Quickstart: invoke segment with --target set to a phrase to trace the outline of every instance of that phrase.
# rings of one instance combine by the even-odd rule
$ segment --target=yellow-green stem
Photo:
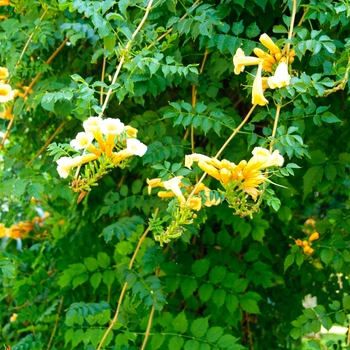
[[[274,123],[272,134],[272,137],[275,138],[278,124],[280,114],[281,106],[279,105],[276,106],[276,111]],[[270,144],[270,153],[271,153],[273,148],[274,140],[272,140]]]
[[[102,338],[97,349],[98,350],[102,348],[103,344],[111,330],[112,330],[117,321],[119,315],[120,309],[127,287],[128,283],[126,282],[125,282],[122,288],[122,289],[121,293],[119,297],[117,309],[113,318],[110,324]],[[143,234],[140,238],[138,244],[136,248],[129,264],[129,269],[130,271],[132,267],[137,255],[141,245],[150,230],[150,226],[149,225]],[[156,208],[154,215],[158,215],[159,208]]]
[[[122,56],[120,59],[120,61],[113,78],[111,85],[115,84],[119,75],[121,69],[127,54],[129,50],[134,39],[142,27],[146,20],[150,11],[152,6],[153,0],[150,0],[147,7],[144,15],[141,21],[136,29],[132,35],[132,36],[131,40],[129,40],[125,48]],[[114,89],[110,88],[107,93],[105,99],[101,112],[98,116],[98,117],[102,117],[103,114],[106,108],[111,94],[112,94],[113,90]]]

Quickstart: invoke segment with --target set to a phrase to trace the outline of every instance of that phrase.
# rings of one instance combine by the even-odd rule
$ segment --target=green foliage
[[[350,221],[349,71],[350,38],[349,23],[350,6],[347,1],[307,1],[245,0],[198,2],[190,1],[154,1],[147,11],[148,0],[91,1],[85,0],[34,1],[14,0],[7,6],[1,6],[0,31],[0,66],[9,69],[9,77],[1,78],[19,93],[14,101],[0,102],[0,143],[6,130],[10,131],[8,140],[0,152],[0,219],[1,347],[15,349],[140,349],[147,340],[146,349],[174,350],[247,349],[335,349],[338,340],[305,339],[310,333],[321,334],[322,329],[332,330],[333,325],[349,327]],[[143,157],[132,157],[119,168],[100,159],[82,166],[80,172],[89,182],[80,195],[73,192],[75,177],[69,181],[58,176],[56,161],[63,157],[74,157],[83,154],[69,145],[89,116],[116,118],[138,130],[137,138],[149,147]],[[186,198],[204,172],[199,166],[185,167],[185,156],[194,153],[214,157],[236,164],[250,159],[254,147],[271,147],[285,157],[283,166],[270,169],[256,201],[239,181],[225,184],[208,175],[203,182],[210,191],[201,190],[193,196],[212,205],[195,209],[179,202],[177,198],[161,198],[147,181],[156,178],[163,182],[182,175],[180,190]],[[268,51],[258,39],[265,32],[285,54],[289,45],[296,55],[289,57],[290,85],[263,91],[269,105],[256,107],[249,119],[225,148],[221,148],[250,111],[255,67],[246,66],[244,72],[235,75],[232,57],[240,47],[247,56],[254,56],[255,47]],[[292,37],[288,38],[294,2],[297,6]],[[14,117],[12,123],[5,114],[9,110]],[[319,239],[310,240],[314,231],[319,233]],[[264,70],[264,77],[273,75]]]

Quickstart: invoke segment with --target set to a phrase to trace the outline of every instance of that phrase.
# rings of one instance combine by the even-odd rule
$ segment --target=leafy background
[[[250,109],[251,74],[233,75],[232,56],[240,46],[248,56],[258,44],[259,35],[266,32],[280,44],[286,43],[293,2],[272,0],[176,1],[159,0],[154,3],[145,23],[127,53],[124,49],[145,12],[148,1],[129,0],[113,1],[61,0],[57,1],[13,0],[10,6],[1,7],[0,38],[0,64],[8,68],[12,76],[11,86],[27,86],[39,75],[31,93],[26,98],[18,97],[13,106],[14,122],[8,143],[1,152],[0,220],[7,226],[37,217],[37,207],[52,214],[23,241],[23,250],[17,250],[15,241],[3,241],[1,253],[1,342],[12,349],[97,349],[117,308],[119,298],[123,296],[116,322],[103,344],[105,349],[183,349],[188,350],[227,349],[301,349],[304,336],[311,333],[304,348],[349,349],[349,337],[324,341],[314,334],[335,324],[348,327],[350,258],[349,173],[350,156],[349,137],[349,4],[345,1],[298,1],[292,45],[297,55],[292,67],[293,79],[290,86],[266,94],[270,105],[255,110],[252,118],[225,150],[221,157],[234,162],[248,158],[253,146],[269,146],[276,109],[274,102],[283,104],[274,145],[285,156],[286,162],[298,164],[293,175],[277,178],[275,182],[286,187],[272,187],[280,201],[270,206],[265,204],[252,219],[233,216],[231,209],[223,205],[202,210],[181,238],[160,249],[150,233],[144,238],[134,262],[133,256],[153,212],[165,213],[166,203],[155,195],[148,195],[146,179],[157,177],[159,165],[177,168],[191,152],[190,128],[194,128],[194,151],[213,157]],[[145,157],[134,159],[127,168],[111,171],[79,204],[67,181],[58,177],[55,163],[46,148],[52,135],[58,131],[52,142],[67,143],[82,129],[82,121],[101,112],[100,90],[106,93],[119,60],[125,52],[125,61],[105,113],[106,117],[118,118],[139,130],[138,138],[149,146]],[[304,222],[311,217],[321,238],[313,244],[314,254],[307,257],[294,241],[306,237]],[[317,306],[303,307],[302,301],[308,293],[317,298]],[[34,33],[21,61],[20,55],[31,33]],[[5,131],[10,121],[0,119],[0,130]],[[219,185],[212,179],[205,182],[214,188]],[[19,314],[16,322],[9,322],[14,313]],[[59,52],[51,61],[46,62],[60,46]]]

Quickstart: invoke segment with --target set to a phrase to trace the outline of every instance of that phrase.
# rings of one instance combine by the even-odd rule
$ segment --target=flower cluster
[[[294,242],[299,246],[302,247],[304,254],[311,255],[314,253],[314,249],[310,246],[312,246],[312,242],[319,239],[320,235],[319,234],[315,229],[316,229],[316,223],[314,219],[310,218],[305,221],[303,231],[307,235],[309,236],[307,240],[305,238],[304,240],[298,239]]]
[[[78,191],[89,191],[91,186],[110,169],[118,166],[122,167],[126,166],[124,160],[134,155],[143,156],[147,150],[147,146],[136,139],[137,134],[137,130],[129,125],[125,126],[119,119],[108,118],[103,120],[98,117],[90,117],[83,122],[84,132],[79,132],[74,139],[70,141],[70,146],[78,151],[82,151],[82,154],[73,158],[65,156],[57,159],[57,170],[61,178],[67,178],[73,168],[79,167],[86,163],[90,163],[97,160],[98,162],[93,165],[85,172],[85,176],[76,177],[72,184],[73,190]]]
[[[22,239],[25,238],[34,229],[35,225],[42,227],[43,225],[43,221],[47,219],[50,215],[50,213],[45,211],[42,217],[37,216],[30,221],[29,220],[21,221],[15,224],[14,224],[9,228],[5,227],[4,223],[0,223],[0,238]]]
[[[211,207],[211,206],[220,204],[221,200],[220,198],[215,198],[212,191],[206,186],[202,183],[198,186],[194,188],[193,186],[187,186],[182,183],[183,176],[177,176],[162,182],[160,178],[151,179],[147,179],[148,189],[149,195],[152,189],[157,187],[161,187],[169,191],[158,191],[157,195],[161,198],[170,198],[177,197],[181,207],[184,207],[188,206],[192,210],[198,211],[201,210],[202,206]],[[192,193],[193,189],[195,191]],[[191,192],[192,196],[190,197]]]
[[[235,214],[243,216],[250,215],[252,211],[249,209],[257,210],[259,203],[253,207],[247,200],[248,195],[256,202],[258,198],[263,193],[259,186],[268,180],[266,172],[262,174],[262,170],[272,167],[277,167],[283,165],[284,159],[276,149],[272,154],[269,150],[256,146],[252,152],[253,156],[249,161],[241,160],[237,165],[225,159],[219,161],[218,159],[209,157],[201,154],[194,154],[185,156],[185,166],[191,169],[192,163],[197,162],[198,166],[208,174],[220,182],[226,191],[221,191],[224,195],[231,207],[235,209]]]
[[[12,88],[7,82],[9,75],[8,69],[4,67],[0,67],[0,105],[3,104],[7,104],[9,102],[14,100],[18,93],[18,90],[14,89],[14,91]],[[2,107],[1,105],[0,112],[0,118],[5,119],[12,119],[12,106],[7,106]]]
[[[288,63],[293,63],[295,54],[294,49],[288,54],[287,58],[280,49],[267,34],[262,34],[259,40],[269,51],[269,53],[259,48],[253,50],[257,57],[245,56],[244,51],[240,48],[238,48],[233,58],[234,67],[234,71],[237,75],[244,71],[245,66],[258,65],[258,69],[253,83],[252,94],[252,104],[257,104],[263,106],[269,102],[264,96],[264,89],[269,88],[274,89],[283,87],[289,85],[291,77],[288,72]],[[268,77],[262,77],[262,70],[274,74]]]
[[[308,240],[303,240],[297,239],[295,242],[297,245],[302,247],[305,254],[309,255],[313,254],[314,250],[311,246],[312,245],[311,241],[312,242],[319,239],[319,233],[316,231],[310,235],[310,236]]]

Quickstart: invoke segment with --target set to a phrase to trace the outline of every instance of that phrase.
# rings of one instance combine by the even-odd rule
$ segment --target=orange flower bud
[[[319,233],[315,231],[316,232],[312,232],[314,233],[309,237],[309,241],[311,242],[316,240],[319,239]]]
[[[305,254],[309,253],[310,255],[310,250],[313,249],[309,246],[304,246],[303,251]]]
[[[276,60],[278,60],[279,61],[282,57],[282,53],[280,52],[276,53],[275,56]]]
[[[305,240],[304,239],[302,243],[304,247],[309,246],[309,242]]]
[[[303,245],[301,240],[299,239],[298,239],[295,241],[296,245],[301,246]]]
[[[314,249],[310,247],[310,248],[307,253],[310,255],[314,253]]]

